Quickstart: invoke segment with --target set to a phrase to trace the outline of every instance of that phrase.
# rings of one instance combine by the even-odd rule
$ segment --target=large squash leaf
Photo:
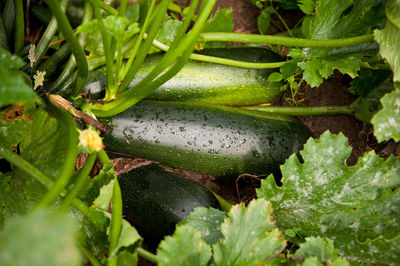
[[[257,192],[258,196],[270,201],[274,210],[274,214],[278,227],[282,230],[296,227],[301,229],[298,233],[304,237],[313,236],[328,237],[335,241],[335,245],[341,255],[350,260],[365,263],[394,263],[400,261],[400,158],[392,157],[384,160],[371,151],[361,158],[356,165],[348,167],[345,162],[351,151],[346,138],[343,134],[333,135],[327,132],[322,134],[319,140],[311,139],[304,145],[304,150],[300,152],[304,163],[300,162],[296,155],[292,155],[281,168],[283,177],[281,187],[276,186],[273,176],[268,177]]]
[[[0,145],[5,148],[10,149],[18,153],[23,158],[28,161],[48,176],[54,179],[59,175],[62,169],[67,148],[65,127],[47,113],[43,107],[31,104],[21,106],[14,105],[0,113]],[[43,197],[46,192],[46,188],[19,169],[12,166],[11,171],[0,176],[0,227],[6,218],[18,214],[24,213]]]

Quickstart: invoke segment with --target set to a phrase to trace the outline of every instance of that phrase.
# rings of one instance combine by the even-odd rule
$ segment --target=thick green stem
[[[20,54],[24,46],[25,29],[24,18],[23,1],[21,0],[14,0],[15,8],[15,19],[16,23],[14,24],[16,25],[15,32],[15,52],[16,54]]]
[[[372,34],[365,35],[354,37],[338,39],[323,40],[315,39],[295,38],[282,36],[249,34],[239,33],[211,32],[206,32],[201,34],[204,41],[215,41],[238,42],[247,43],[262,44],[279,45],[295,47],[304,47],[317,48],[336,47],[351,46],[356,45],[361,43],[372,42],[374,41],[374,35]]]
[[[67,63],[62,72],[55,82],[51,85],[50,91],[54,90],[56,88],[60,87],[64,82],[72,73],[76,67],[76,61],[74,56],[70,56],[70,57]],[[92,18],[92,16],[93,10],[91,5],[86,0],[84,6],[84,11],[82,19],[82,24],[88,23]],[[83,47],[84,47],[86,42],[87,34],[85,33],[80,33],[79,38],[79,42],[82,48]]]
[[[93,167],[94,164],[97,157],[97,154],[94,152],[88,155],[88,157],[83,168],[79,174],[77,178],[73,188],[69,192],[63,202],[59,210],[61,212],[65,212],[70,206],[73,201],[73,200],[79,193],[85,185],[89,179],[88,179],[90,172]]]
[[[265,112],[277,114],[296,116],[322,115],[335,115],[340,114],[353,115],[354,109],[350,106],[296,106],[292,107],[284,106],[244,106],[243,109],[255,110]]]
[[[124,80],[129,71],[133,71],[135,70],[130,70],[131,68],[132,63],[136,57],[137,52],[141,44],[144,37],[146,31],[149,25],[150,20],[155,4],[155,0],[151,0],[150,7],[147,13],[147,15],[143,23],[143,25],[140,31],[137,39],[135,45],[132,50],[132,53],[125,66],[125,69],[121,76],[121,79]],[[119,92],[123,91],[119,87],[118,92]]]
[[[76,60],[78,69],[77,73],[77,77],[74,88],[71,93],[71,96],[77,96],[81,91],[86,84],[88,77],[88,66],[86,57],[82,47],[81,47],[79,42],[73,33],[73,30],[66,16],[62,10],[57,0],[46,0],[46,2],[52,11],[57,20],[58,29],[62,32]]]
[[[114,253],[116,248],[117,248],[120,236],[122,225],[122,198],[119,183],[117,178],[115,177],[113,187],[112,204],[112,208],[111,223],[109,237],[109,248],[108,257],[109,255],[108,265],[111,266],[117,265],[117,258]]]
[[[109,162],[110,162],[110,160],[107,154],[104,150],[103,148],[100,152],[99,150],[98,157],[102,165],[104,165]]]
[[[0,147],[0,157],[1,157],[7,160],[11,164],[15,166],[28,175],[39,182],[48,189],[52,187],[54,182],[48,177],[34,166],[20,156],[10,150]]]
[[[104,52],[105,57],[106,61],[106,66],[107,72],[106,77],[107,83],[106,94],[106,98],[110,98],[114,93],[113,92],[114,83],[113,82],[113,59],[114,55],[111,50],[111,41],[104,24],[102,15],[98,7],[98,1],[94,0],[88,0],[92,3],[94,10],[95,16],[97,20],[99,25],[99,29],[102,37]]]
[[[70,51],[69,46],[66,42],[66,44],[62,45],[49,59],[45,61],[39,66],[39,70],[44,71],[46,71],[46,77],[48,77],[52,74],[57,70],[57,66],[67,58],[70,54]]]
[[[34,72],[39,64],[41,60],[40,59],[44,56],[48,49],[48,47],[53,37],[57,31],[57,19],[53,16],[41,38],[35,49],[35,61],[32,67],[32,72]],[[57,5],[61,8],[62,12],[65,12],[69,0],[61,0]]]
[[[284,65],[287,61],[280,62],[266,63],[257,63],[241,61],[223,58],[217,57],[198,54],[193,53],[190,55],[190,59],[198,61],[221,64],[239,67],[246,68],[259,69],[274,68],[278,68]],[[153,45],[160,49],[164,51],[167,51],[171,48],[163,43],[162,43],[157,40],[153,40]]]
[[[157,256],[154,254],[140,247],[136,249],[137,252],[139,256],[140,256],[154,263],[158,263]]]
[[[91,265],[96,266],[102,266],[102,265],[97,259],[91,252],[81,245],[79,245],[79,247],[81,251],[84,255],[89,261]]]
[[[172,69],[177,73],[180,69],[176,67],[169,67],[176,59],[178,57],[184,58],[184,61],[188,59],[190,54],[187,54],[187,51],[192,51],[195,43],[215,3],[215,0],[211,0],[207,1],[203,1],[203,5],[200,7],[201,12],[198,16],[196,22],[189,33],[178,46],[174,43],[181,41],[176,39],[175,39],[171,47],[177,47],[166,54],[156,67],[140,82],[135,86],[126,91],[118,98],[114,101],[104,105],[94,105],[92,109],[96,116],[105,117],[117,114],[125,110],[136,103],[157,88],[155,86],[149,86],[147,83],[152,81],[152,85],[156,84],[161,85],[158,81],[162,80],[166,81],[164,78],[173,74]],[[167,68],[171,68],[167,72],[156,80],[151,81]],[[182,60],[178,60],[175,65],[183,66],[184,62]],[[151,38],[146,40],[146,41],[150,40],[152,42],[153,38]]]
[[[12,30],[15,24],[15,9],[14,0],[7,0],[7,1],[4,7],[3,14],[3,15],[5,30],[9,44],[10,42],[11,44],[13,36],[12,35]]]
[[[8,44],[7,37],[4,25],[3,19],[1,13],[0,15],[0,48],[2,48],[6,50],[8,50]]]
[[[57,119],[64,125],[67,132],[67,137],[66,141],[68,145],[67,146],[66,156],[64,159],[64,165],[60,175],[54,185],[42,199],[38,204],[37,207],[43,207],[51,205],[64,190],[74,172],[76,159],[77,159],[77,153],[78,137],[76,124],[74,120],[69,113],[66,112],[54,107],[50,107]]]

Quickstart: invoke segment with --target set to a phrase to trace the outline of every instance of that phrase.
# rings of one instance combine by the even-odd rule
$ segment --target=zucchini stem
[[[71,96],[77,96],[86,84],[88,77],[88,66],[86,57],[82,47],[76,37],[74,36],[72,28],[66,16],[60,6],[57,0],[46,0],[46,2],[52,11],[54,16],[56,17],[58,29],[61,31],[70,47],[78,66],[77,77],[74,88],[71,92]]]
[[[296,38],[290,37],[271,35],[246,34],[244,33],[216,32],[205,32],[200,35],[204,41],[214,41],[237,42],[259,44],[281,45],[291,47],[302,47],[317,48],[336,47],[351,46],[356,45],[361,43],[372,42],[374,41],[374,35],[370,34],[348,38],[323,40],[317,39]]]
[[[257,63],[241,61],[223,58],[193,53],[190,55],[190,59],[198,61],[213,63],[221,64],[239,67],[246,68],[258,69],[275,68],[279,68],[289,61],[287,61],[268,63]],[[164,51],[168,51],[170,48],[169,46],[155,39],[153,41],[153,45],[158,48]]]
[[[116,250],[115,250],[118,246],[122,225],[122,198],[119,183],[117,178],[114,178],[113,190],[112,199],[112,206],[111,223],[110,228],[109,239],[108,266],[117,266],[118,261],[118,257],[115,256]]]
[[[74,184],[73,188],[69,191],[60,208],[59,209],[60,212],[66,212],[67,210],[70,206],[73,201],[85,185],[88,180],[88,177],[97,157],[97,153],[95,152],[91,152],[93,153],[90,153],[86,161],[84,166],[78,176]]]
[[[0,48],[2,48],[8,50],[8,44],[7,37],[4,25],[3,19],[1,13],[0,16]]]
[[[156,255],[140,247],[136,249],[137,252],[139,256],[140,256],[154,263],[158,263],[158,260]]]
[[[321,115],[335,115],[340,114],[353,115],[355,110],[349,105],[347,106],[291,106],[293,107],[287,106],[244,106],[240,108],[244,109],[253,110],[265,112],[270,113],[286,115],[297,116]]]
[[[15,12],[15,52],[16,54],[20,54],[24,46],[25,29],[24,18],[23,1],[21,0],[16,0],[14,1],[15,7],[14,6]]]
[[[71,115],[64,111],[55,107],[50,106],[51,110],[55,117],[60,120],[62,124],[66,126],[67,135],[68,135],[66,140],[68,144],[66,154],[64,161],[64,166],[57,180],[48,192],[37,205],[36,207],[41,207],[50,206],[58,197],[64,190],[74,172],[77,156],[78,136],[76,128],[76,124]]]

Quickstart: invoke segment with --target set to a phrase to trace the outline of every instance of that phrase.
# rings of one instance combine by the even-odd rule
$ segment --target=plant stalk
[[[25,29],[24,16],[23,1],[21,0],[14,0],[15,18],[15,26],[16,24],[15,31],[15,52],[16,54],[20,54],[24,46]]]
[[[157,256],[150,252],[140,247],[136,249],[137,252],[139,256],[140,256],[154,263],[158,263]]]
[[[336,47],[351,46],[356,45],[361,43],[372,42],[374,41],[374,35],[372,34],[365,35],[354,37],[338,39],[331,39],[327,40],[313,39],[297,38],[281,36],[271,35],[246,34],[242,33],[216,32],[206,32],[201,34],[204,41],[214,41],[237,42],[259,44],[281,45],[291,47],[302,47],[317,48]]]
[[[260,111],[270,113],[285,115],[298,116],[321,115],[335,115],[340,114],[353,115],[354,109],[350,106],[296,106],[292,107],[288,106],[244,106],[239,108]]]

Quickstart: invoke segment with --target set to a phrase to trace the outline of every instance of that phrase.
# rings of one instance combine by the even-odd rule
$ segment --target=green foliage
[[[282,230],[295,227],[301,228],[300,234],[304,237],[313,236],[329,237],[335,241],[335,245],[341,255],[352,261],[364,263],[393,263],[400,260],[399,220],[400,214],[399,204],[400,200],[399,188],[400,184],[399,172],[400,162],[399,158],[391,157],[384,161],[373,152],[368,153],[360,159],[355,166],[347,167],[345,162],[351,151],[346,138],[341,134],[335,136],[327,132],[320,136],[319,140],[310,139],[304,146],[304,150],[300,152],[304,163],[300,162],[296,155],[292,155],[281,168],[283,177],[283,187],[277,187],[272,175],[263,181],[261,187],[257,192],[258,196],[271,201],[278,227]]]
[[[72,220],[64,215],[51,212],[46,209],[39,209],[26,216],[18,217],[14,217],[6,222],[0,233],[0,265],[22,265],[59,266],[64,265],[66,266],[81,265],[83,260],[74,237],[78,225]]]
[[[383,109],[374,116],[371,121],[374,127],[375,136],[377,137],[378,141],[388,140],[392,138],[396,141],[400,141],[400,85],[396,82],[396,89],[382,97],[381,101]]]
[[[60,123],[55,119],[49,116],[43,107],[32,104],[28,104],[21,106],[16,106],[6,109],[0,113],[0,145],[5,148],[13,150],[18,152],[20,156],[35,166],[51,178],[55,179],[60,173],[64,163],[63,161],[67,148],[65,141],[66,137],[65,126]],[[31,178],[21,169],[13,167],[11,172],[1,176],[0,181],[0,204],[1,208],[0,215],[0,226],[4,221],[8,217],[24,213],[43,197],[46,190],[44,186]]]
[[[39,99],[32,89],[26,82],[26,77],[23,72],[17,70],[25,65],[22,59],[15,55],[13,55],[8,51],[1,48],[0,49],[0,107],[16,103],[24,103],[30,101],[34,101],[39,102]]]
[[[203,30],[203,32],[232,32],[233,30],[233,18],[232,9],[218,9],[213,16],[209,18]],[[228,43],[222,42],[207,42],[204,47],[226,47]]]
[[[302,243],[299,248],[294,254],[289,257],[294,260],[298,263],[302,261],[301,265],[309,265],[311,260],[316,261],[318,265],[332,264],[337,265],[349,265],[346,259],[338,257],[338,253],[334,246],[334,241],[328,238],[313,237],[306,238],[306,242]]]
[[[175,38],[178,31],[182,24],[182,22],[178,20],[173,19],[169,19],[165,21],[160,30],[157,34],[155,38],[156,40],[161,42],[169,46],[170,46]],[[154,46],[152,46],[149,52],[150,53],[160,52],[160,49],[159,49]]]
[[[372,33],[373,29],[381,27],[384,22],[384,8],[383,4],[372,0],[363,0],[359,1],[345,0],[338,1],[320,0],[313,3],[307,1],[303,1],[300,6],[307,15],[302,24],[302,31],[305,38],[314,39],[333,39],[351,37]],[[335,69],[354,78],[358,76],[358,72],[361,64],[371,59],[370,55],[364,47],[363,51],[359,53],[358,49],[311,48],[299,49],[291,49],[289,55],[297,64],[299,68],[293,73],[296,75],[303,73],[304,80],[313,87],[318,86],[322,83],[324,78],[328,78],[332,74]]]
[[[194,228],[200,232],[204,241],[208,244],[214,244],[224,237],[223,236],[221,230],[221,226],[225,218],[227,217],[225,213],[216,209],[208,208],[198,207],[183,221],[180,223],[189,225]]]
[[[400,0],[390,0],[386,5],[386,13],[387,19],[386,24],[384,29],[380,30],[375,30],[375,39],[378,43],[380,48],[379,52],[382,57],[385,58],[388,63],[391,67],[393,71],[394,75],[393,80],[396,82],[400,81],[400,56],[398,52],[400,48]]]
[[[160,266],[166,265],[207,265],[207,263],[211,257],[211,248],[202,240],[201,233],[197,231],[189,225],[182,225],[177,228],[173,236],[166,237],[160,244],[157,253],[157,259]]]

